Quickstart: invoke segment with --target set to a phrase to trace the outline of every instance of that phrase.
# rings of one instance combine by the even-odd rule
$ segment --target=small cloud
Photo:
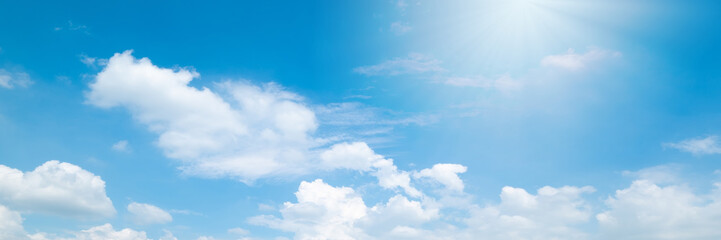
[[[127,206],[127,210],[131,213],[131,220],[136,224],[140,225],[159,224],[163,224],[171,222],[173,219],[169,213],[162,209],[153,205],[141,203],[133,202]]]
[[[488,78],[482,76],[472,77],[450,77],[445,79],[444,84],[452,86],[463,87],[472,87],[476,88],[497,89],[502,91],[506,91],[515,90],[521,88],[523,84],[507,75],[504,75],[494,79]]]
[[[57,32],[65,30],[70,31],[78,31],[87,35],[91,34],[87,31],[88,29],[88,27],[84,25],[79,24],[75,24],[71,21],[69,20],[66,24],[62,26],[58,26],[52,29]]]
[[[412,27],[407,24],[400,22],[393,22],[390,26],[390,31],[396,34],[397,35],[401,35],[406,33],[412,30]]]
[[[249,233],[249,231],[245,229],[241,228],[232,228],[227,230],[229,234],[234,234],[243,236],[244,235],[248,235]]]
[[[721,153],[721,146],[719,145],[718,136],[713,135],[703,138],[697,138],[687,139],[679,142],[673,143],[664,143],[663,146],[673,148],[681,151],[688,152],[694,155],[704,155],[717,154]]]
[[[575,71],[584,69],[588,67],[592,63],[603,59],[621,57],[621,52],[613,51],[591,48],[584,54],[579,54],[575,52],[575,50],[571,48],[564,54],[545,56],[541,61],[541,66],[560,68]]]
[[[85,54],[80,54],[79,56],[82,63],[89,67],[95,68],[100,67],[107,65],[108,59],[106,59],[91,57]]]
[[[371,99],[372,97],[373,96],[361,95],[350,95],[352,96],[347,96],[343,98],[345,99]]]
[[[5,69],[0,69],[0,87],[8,89],[12,89],[16,87],[24,88],[28,87],[34,83],[30,78],[28,74],[24,72],[18,71],[12,72]]]
[[[131,149],[130,148],[128,144],[128,141],[124,140],[121,140],[114,144],[113,144],[111,148],[116,151],[119,152],[130,152]]]
[[[441,61],[418,53],[412,53],[404,58],[395,58],[376,65],[364,66],[358,67],[352,70],[357,73],[368,76],[387,76],[406,75],[445,71],[445,69],[440,66]]]
[[[268,204],[265,204],[261,203],[259,204],[258,205],[258,209],[261,211],[275,211],[276,209],[276,208]]]

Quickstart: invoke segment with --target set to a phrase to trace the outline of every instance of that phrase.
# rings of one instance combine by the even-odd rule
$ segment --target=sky
[[[426,1],[422,0],[326,1],[14,1],[0,0],[0,240],[30,239],[34,240],[313,239],[721,239],[721,54],[721,4],[716,1],[586,0],[530,0]]]

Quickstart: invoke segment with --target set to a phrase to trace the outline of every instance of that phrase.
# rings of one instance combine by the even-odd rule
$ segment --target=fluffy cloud
[[[59,240],[150,240],[143,231],[138,231],[128,228],[123,229],[118,231],[114,230],[111,224],[104,224],[104,225],[93,227],[89,229],[74,233],[75,237],[68,239],[56,239]]]
[[[101,178],[75,165],[52,160],[47,162],[30,172],[24,172],[0,164],[0,202],[21,211],[46,213],[64,216],[79,217],[108,217],[115,214],[115,210],[110,199],[106,196],[105,183]]]
[[[721,183],[715,183],[714,188],[710,194],[703,195],[695,194],[689,187],[684,184],[665,177],[660,181],[655,178],[642,178],[647,175],[643,173],[640,178],[636,180],[626,189],[617,190],[614,196],[609,197],[606,201],[608,209],[596,216],[600,226],[602,239],[719,239],[721,235],[721,211]],[[669,175],[668,173],[652,175]]]
[[[410,74],[416,74],[445,71],[440,65],[441,61],[429,57],[418,53],[412,53],[404,58],[395,58],[376,65],[364,66],[358,67],[354,69],[354,72],[364,75],[371,76],[390,76]]]
[[[459,173],[463,173],[467,171],[467,167],[457,164],[435,164],[432,168],[428,169],[424,169],[414,174],[414,178],[429,178],[434,180],[444,185],[447,189],[458,192],[462,192],[464,188],[463,182],[458,176]]]
[[[0,239],[28,239],[22,224],[23,219],[19,213],[12,211],[4,206],[0,205]]]
[[[302,182],[296,194],[298,203],[286,202],[280,212],[282,217],[263,215],[250,218],[249,223],[266,226],[277,229],[294,233],[296,239],[371,239],[376,237],[368,234],[384,235],[396,226],[417,225],[437,217],[437,210],[433,209],[429,210],[423,208],[420,202],[411,201],[404,197],[399,195],[392,198],[386,203],[371,208],[367,207],[362,199],[353,189],[345,187],[333,187],[319,179],[312,182]]]
[[[131,213],[131,218],[133,222],[140,225],[157,224],[162,224],[171,222],[173,219],[171,215],[167,212],[162,209],[152,205],[142,203],[132,202],[127,206],[127,210]]]
[[[186,174],[210,177],[232,177],[244,181],[252,181],[261,177],[280,174],[297,174],[309,170],[308,150],[317,143],[309,135],[318,127],[314,113],[303,104],[301,98],[273,84],[258,86],[240,82],[216,84],[221,93],[214,92],[207,88],[198,89],[187,85],[190,81],[200,76],[197,72],[186,69],[168,69],[155,66],[147,58],[135,59],[129,51],[114,55],[92,83],[86,97],[88,103],[102,108],[121,107],[128,109],[134,118],[159,135],[157,143],[167,157],[180,160],[183,164],[181,170]]]
[[[588,235],[574,227],[588,221],[592,213],[589,204],[582,199],[582,194],[594,191],[591,187],[567,187],[555,188],[547,186],[539,189],[536,195],[531,194],[521,188],[507,187],[502,188],[500,204],[474,208],[471,212],[471,217],[465,221],[469,227],[466,238],[471,239],[477,238],[490,239],[585,239]]]
[[[371,171],[371,174],[377,177],[381,187],[388,189],[402,188],[407,193],[412,196],[417,197],[421,196],[421,192],[412,187],[410,183],[410,173],[403,171],[399,171],[394,164],[392,159],[386,159],[382,156],[377,154],[364,142],[356,142],[352,143],[341,143],[333,145],[329,150],[324,151],[321,155],[324,165],[334,168],[342,168],[366,171]]]
[[[24,72],[11,72],[5,69],[0,69],[0,87],[10,89],[17,87],[25,88],[33,84],[33,82],[30,78],[28,74]]]
[[[691,153],[695,155],[700,155],[717,154],[721,153],[721,146],[718,141],[718,136],[709,136],[704,138],[696,138],[688,139],[675,143],[665,143],[664,146],[672,148]]]
[[[574,49],[570,49],[564,54],[545,56],[541,61],[541,66],[554,67],[570,70],[579,70],[587,68],[591,63],[604,59],[621,56],[620,52],[604,50],[594,48],[590,48],[586,53],[582,54],[576,53]]]

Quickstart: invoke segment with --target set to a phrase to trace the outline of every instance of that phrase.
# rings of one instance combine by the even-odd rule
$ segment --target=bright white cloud
[[[28,87],[34,83],[30,78],[28,74],[24,72],[12,72],[5,69],[0,68],[0,87],[8,89],[12,89],[16,87],[24,88]]]
[[[587,222],[592,214],[590,205],[582,198],[582,194],[595,191],[590,187],[567,187],[555,188],[547,186],[539,189],[535,196],[520,188],[504,187],[501,193],[501,203],[497,205],[491,205],[484,207],[476,207],[471,212],[471,217],[465,221],[470,228],[463,234],[466,239],[574,239],[587,239],[587,234],[575,228],[580,224]]]
[[[354,69],[354,72],[369,76],[390,76],[410,74],[416,74],[446,71],[440,65],[441,61],[429,57],[418,53],[412,53],[404,58],[395,58],[376,65],[358,67]]]
[[[640,178],[635,180],[628,188],[619,190],[606,200],[607,210],[596,216],[600,226],[602,239],[701,239],[721,239],[721,213],[721,183],[715,183],[712,192],[708,194],[696,194],[685,184],[675,181],[669,181],[669,177],[663,177],[659,183],[657,178],[644,178],[644,176],[666,176],[673,173],[664,172],[667,170],[658,168],[654,171],[663,171],[657,174],[639,174]]]
[[[126,152],[130,151],[130,148],[127,140],[121,140],[112,145],[111,148],[116,151],[121,152]]]
[[[709,136],[704,138],[696,138],[688,139],[675,143],[665,143],[664,146],[672,148],[691,153],[695,155],[702,155],[717,154],[721,153],[721,146],[718,141],[718,136]]]
[[[111,224],[106,224],[94,227],[74,233],[75,237],[68,239],[64,239],[60,238],[55,240],[150,240],[143,231],[138,231],[128,228],[123,229],[118,231],[114,230]]]
[[[24,229],[22,224],[23,220],[20,214],[11,210],[4,206],[0,205],[0,239],[8,239],[6,240],[15,239],[29,239]]]
[[[394,164],[392,159],[386,159],[382,156],[377,154],[364,142],[356,142],[352,143],[341,143],[333,145],[329,150],[324,151],[321,155],[324,165],[333,168],[343,168],[364,171],[370,171],[372,175],[377,177],[381,187],[388,189],[402,188],[411,196],[416,197],[420,197],[422,193],[410,185],[410,173],[403,171],[399,171]]]
[[[142,225],[157,224],[163,224],[171,222],[173,219],[169,213],[162,209],[156,206],[148,204],[142,203],[132,202],[127,206],[127,210],[131,213],[131,220],[136,224]]]
[[[115,210],[110,199],[106,196],[105,183],[101,178],[75,165],[52,160],[47,162],[30,172],[24,172],[0,164],[0,202],[20,211],[35,212],[82,218],[108,217],[115,214]]]
[[[591,63],[601,60],[609,58],[620,57],[621,53],[620,52],[604,50],[595,48],[590,48],[585,54],[581,54],[576,53],[574,49],[570,49],[564,54],[545,56],[541,61],[541,66],[554,67],[570,70],[579,70],[587,68]]]
[[[396,226],[416,226],[437,217],[438,213],[436,209],[424,209],[421,203],[416,201],[411,201],[402,196],[398,195],[390,199],[387,203],[368,208],[362,199],[353,189],[345,187],[332,187],[319,179],[312,182],[302,182],[296,194],[298,203],[286,202],[281,210],[281,218],[265,215],[249,218],[250,223],[295,233],[295,239],[370,239],[387,234]]]
[[[457,164],[435,164],[432,168],[428,169],[424,169],[419,172],[413,174],[415,178],[429,178],[434,180],[444,185],[447,189],[458,192],[462,192],[464,188],[463,182],[458,175],[459,173],[463,173],[467,171],[467,167]]]
[[[181,170],[186,174],[210,177],[231,177],[248,182],[264,176],[302,173],[314,166],[310,162],[309,151],[316,143],[309,135],[318,127],[314,113],[303,104],[299,96],[281,89],[278,85],[270,84],[259,86],[241,82],[216,84],[217,88],[222,90],[221,95],[206,88],[198,89],[187,85],[193,79],[200,76],[197,72],[186,69],[168,69],[155,66],[147,58],[135,59],[129,51],[114,55],[90,86],[87,96],[88,103],[102,108],[123,107],[129,110],[135,119],[159,135],[157,145],[162,148],[166,156],[182,162]]]

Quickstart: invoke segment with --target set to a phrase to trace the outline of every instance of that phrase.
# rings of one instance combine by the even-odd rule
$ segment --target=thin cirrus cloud
[[[552,67],[575,71],[586,69],[593,63],[604,59],[620,57],[622,55],[620,52],[600,49],[596,48],[589,48],[585,53],[579,54],[573,49],[568,49],[566,53],[562,54],[545,56],[541,61],[541,66],[548,67]]]
[[[29,172],[23,172],[0,164],[0,203],[24,212],[51,214],[62,216],[80,218],[101,218],[113,216],[116,212],[111,201],[107,196],[105,190],[105,182],[99,177],[75,165],[53,160],[45,163]]]
[[[417,74],[439,72],[445,71],[445,69],[440,66],[442,62],[441,61],[419,53],[412,53],[405,57],[401,57],[388,60],[376,65],[362,66],[352,70],[357,73],[368,76],[391,76],[413,74]]]
[[[718,136],[713,135],[711,136],[694,138],[683,140],[679,142],[671,143],[664,143],[662,146],[676,149],[681,151],[688,152],[695,155],[704,155],[717,154],[721,153],[721,146],[718,140]]]
[[[412,29],[412,27],[406,23],[400,22],[392,22],[390,26],[390,31],[397,35],[402,35],[407,33],[411,31]]]
[[[26,88],[34,83],[30,78],[30,77],[27,73],[20,71],[11,71],[4,69],[0,68],[0,87],[8,89],[21,88]]]

